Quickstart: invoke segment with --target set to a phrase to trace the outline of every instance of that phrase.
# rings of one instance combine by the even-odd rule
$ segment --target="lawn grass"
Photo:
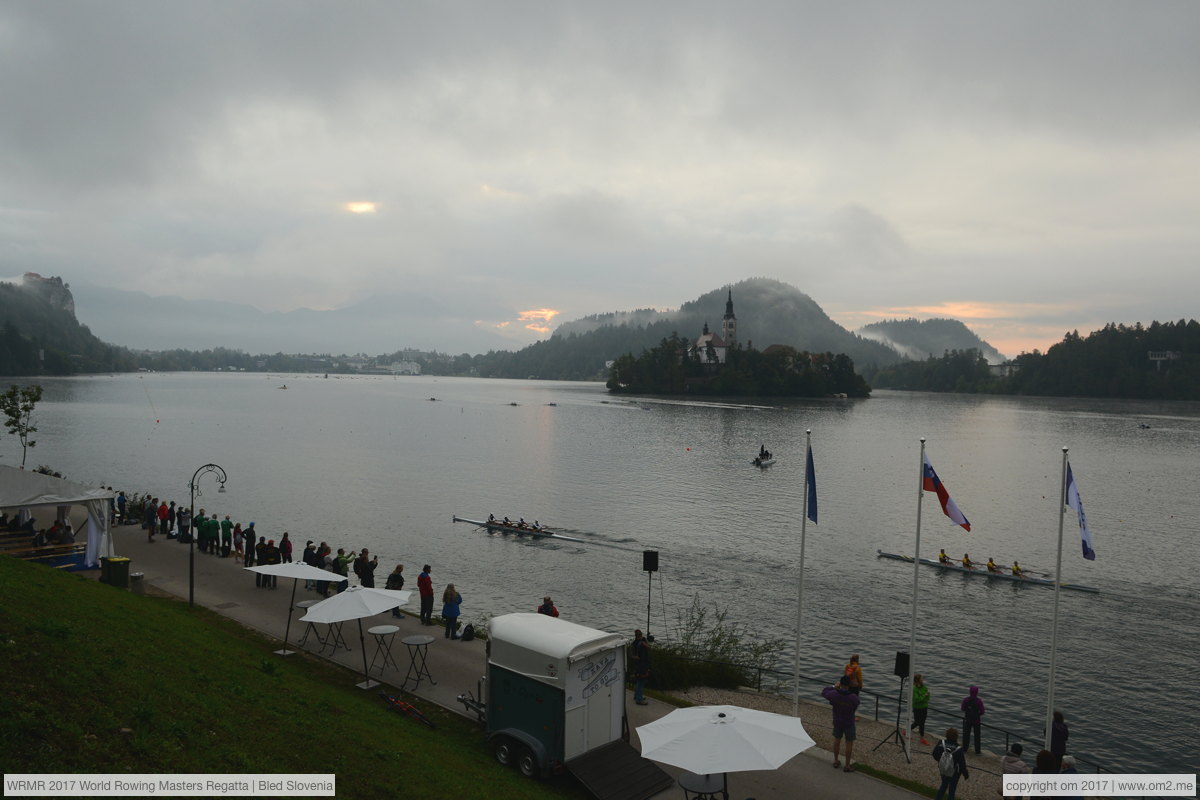
[[[303,654],[284,660],[270,654],[276,643],[216,613],[175,600],[136,595],[65,572],[0,556],[0,680],[8,701],[0,720],[0,765],[5,773],[335,773],[339,798],[371,798],[392,796],[521,799],[589,797],[570,777],[547,783],[534,782],[496,764],[489,754],[479,725],[420,700],[414,702],[438,727],[434,731],[388,709],[376,693],[353,688],[352,675],[340,667]]]

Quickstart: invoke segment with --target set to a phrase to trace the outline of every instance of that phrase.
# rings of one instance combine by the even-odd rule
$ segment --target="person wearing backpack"
[[[959,733],[955,728],[948,728],[945,733],[945,737],[933,748],[932,755],[937,762],[939,773],[941,777],[941,783],[934,800],[954,800],[957,785],[959,778],[970,779],[966,762],[965,749],[959,745],[958,740]]]
[[[981,719],[985,712],[983,701],[979,697],[979,686],[970,686],[968,697],[964,698],[960,706],[963,716],[963,738],[962,742],[964,747],[969,746],[972,729],[975,733],[974,748],[976,755],[981,755]]]
[[[854,772],[852,760],[853,749],[856,738],[855,714],[860,702],[859,694],[853,692],[850,676],[843,674],[836,685],[824,688],[820,694],[831,704],[834,743],[833,752],[834,760],[832,766],[836,769],[842,766],[840,759],[840,750],[843,737],[846,743],[844,772]]]

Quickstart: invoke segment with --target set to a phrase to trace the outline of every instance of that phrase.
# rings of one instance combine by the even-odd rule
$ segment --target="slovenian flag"
[[[806,478],[805,478],[807,498],[807,517],[816,525],[818,518],[818,512],[814,464],[811,446],[808,446],[807,450],[806,471]]]
[[[1069,462],[1067,466],[1066,491],[1066,505],[1077,512],[1082,544],[1083,557],[1088,560],[1095,560],[1096,554],[1092,547],[1092,539],[1080,495]]]
[[[970,531],[970,523],[958,508],[939,478],[931,464],[927,454],[923,454],[924,465],[923,484],[923,490],[936,493],[943,511],[952,522],[962,527],[967,531]]]

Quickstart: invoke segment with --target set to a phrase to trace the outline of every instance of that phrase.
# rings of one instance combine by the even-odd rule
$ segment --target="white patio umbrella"
[[[307,614],[299,621],[331,624],[351,620],[357,620],[360,634],[360,644],[363,654],[364,682],[356,685],[366,690],[380,684],[370,680],[361,618],[375,615],[407,603],[413,592],[406,590],[388,590],[355,586],[333,596],[309,608]]]
[[[677,709],[654,722],[637,728],[643,757],[682,768],[696,774],[707,774],[776,769],[799,753],[816,744],[806,732],[799,718],[734,706],[720,705]]]
[[[291,562],[269,565],[264,565],[244,568],[245,570],[267,575],[283,577],[292,577],[294,581],[289,605],[287,626],[285,627],[284,648],[274,652],[282,656],[292,655],[294,651],[287,650],[287,642],[290,631],[290,624],[295,601],[296,590],[299,579],[328,581],[333,573],[299,562]]]

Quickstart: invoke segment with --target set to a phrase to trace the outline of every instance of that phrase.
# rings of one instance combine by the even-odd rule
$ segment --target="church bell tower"
[[[737,323],[733,309],[732,292],[730,287],[726,305],[726,309],[722,323],[722,337],[728,346],[733,346],[736,340],[736,331]]]

